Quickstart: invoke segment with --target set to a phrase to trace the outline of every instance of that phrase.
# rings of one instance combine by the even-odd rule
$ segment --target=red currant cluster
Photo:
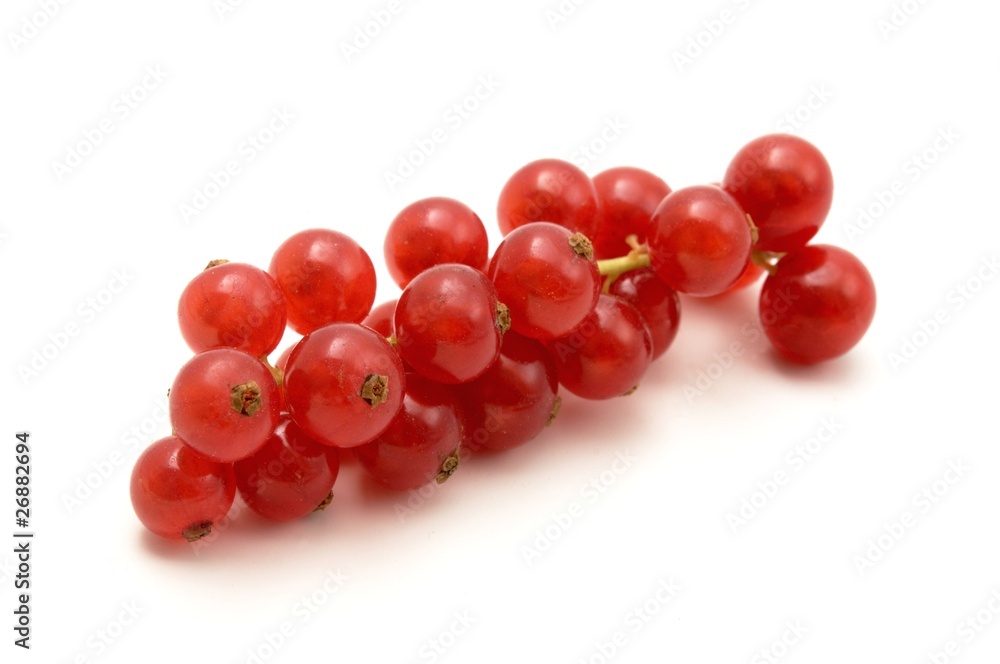
[[[397,300],[372,308],[376,291],[375,270],[367,252],[343,233],[315,228],[295,234],[277,249],[267,271],[245,264],[215,261],[189,283],[180,297],[178,315],[182,336],[196,354],[179,372],[168,395],[173,434],[152,444],[138,459],[131,480],[132,504],[141,522],[158,535],[195,541],[226,515],[238,491],[251,510],[276,521],[298,518],[329,504],[343,451],[352,450],[367,474],[389,489],[408,490],[450,478],[469,449],[508,449],[534,439],[559,411],[558,386],[586,399],[606,399],[633,392],[651,362],[669,348],[680,320],[678,292],[705,298],[745,287],[767,272],[760,297],[760,324],[779,353],[793,362],[812,363],[841,356],[860,340],[874,316],[875,292],[869,272],[851,253],[828,245],[807,245],[826,217],[832,200],[832,178],[827,161],[813,145],[792,135],[768,135],[750,142],[732,160],[721,183],[672,191],[661,178],[638,168],[613,168],[591,178],[570,163],[550,158],[530,163],[515,173],[501,191],[497,212],[505,238],[489,258],[487,234],[479,217],[466,205],[449,198],[426,198],[407,207],[391,223],[383,245],[388,271],[403,291]],[[267,358],[280,341],[287,325],[303,337],[270,364]]]

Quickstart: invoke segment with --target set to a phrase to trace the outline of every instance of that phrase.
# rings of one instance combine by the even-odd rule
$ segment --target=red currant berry
[[[398,300],[394,299],[375,306],[367,317],[362,322],[362,324],[372,329],[387,339],[394,336],[393,317]]]
[[[810,245],[788,253],[778,262],[775,270],[764,282],[759,303],[760,318],[766,335],[780,354],[792,361],[807,364],[831,359],[844,354],[860,341],[874,317],[876,298],[873,280],[864,265],[848,251],[830,245]]]
[[[520,227],[511,232],[498,247],[490,264],[489,275],[495,285],[498,297],[510,308],[512,330],[525,336],[542,339],[562,336],[580,324],[593,310],[600,292],[602,282],[589,239],[555,224],[540,222]]]
[[[511,325],[507,308],[498,302],[493,284],[478,270],[460,264],[444,264],[426,270],[413,280],[402,293],[396,307],[393,320],[397,343],[396,347],[404,361],[417,372],[435,381],[445,383],[464,383],[483,373],[497,359],[503,332]]]
[[[510,332],[505,336],[500,357],[485,374],[465,386],[462,393],[466,416],[466,429],[464,447],[473,450],[484,448],[495,450],[509,449],[523,444],[535,438],[554,417],[559,405],[558,384],[555,362],[540,342]]]
[[[556,159],[542,159],[527,164],[512,175],[501,191],[497,209],[500,230],[505,236],[515,229],[529,223],[541,221],[550,222],[591,237],[596,230],[599,217],[597,195],[591,180],[584,172],[571,163]]]
[[[227,347],[242,350],[256,357],[262,357],[275,349],[285,331],[286,313],[284,298],[278,285],[267,272],[246,263],[214,262],[193,279],[183,291],[178,305],[178,317],[181,333],[190,348],[196,353],[214,348]]]
[[[304,335],[324,325],[335,322],[359,322],[367,316],[374,301],[376,289],[376,277],[374,267],[367,253],[353,239],[337,231],[321,229],[313,229],[300,232],[292,236],[279,246],[272,258],[269,271],[281,287],[287,303],[288,325],[295,331]]]
[[[706,185],[688,187],[674,191],[662,201],[652,218],[648,241],[652,267],[659,278],[674,290],[697,296],[708,296],[720,293],[733,285],[743,273],[749,260],[752,241],[749,222],[735,200],[725,192],[715,187]]]
[[[587,399],[607,399],[628,394],[634,390],[652,361],[653,346],[652,337],[636,307],[619,298],[602,294],[593,313],[575,330],[566,336],[547,342],[547,346],[557,365],[560,384],[574,394]]]
[[[340,466],[339,449],[317,443],[285,415],[265,445],[252,455],[235,463],[234,468],[237,488],[248,507],[265,518],[281,521],[296,519],[327,506]]]
[[[830,210],[833,192],[832,174],[828,163],[820,151],[810,143],[796,136],[785,134],[773,134],[760,137],[750,142],[739,151],[730,164],[724,177],[723,186],[752,218],[760,234],[755,249],[778,252],[786,252],[805,245],[817,232]]]
[[[175,434],[202,454],[215,461],[230,462],[246,457],[261,447],[277,426],[281,405],[279,389],[271,372],[260,360],[246,353],[232,349],[213,349],[197,354],[181,368],[172,385],[169,395],[170,418]]]
[[[322,443],[337,447],[352,447],[365,443],[379,435],[390,423],[402,404],[405,386],[404,370],[399,356],[386,339],[364,325],[348,323],[335,323],[318,329],[303,338],[295,347],[287,362],[284,378],[285,395],[291,418],[312,437]]]
[[[389,489],[403,491],[419,488],[435,480],[442,483],[455,472],[459,461],[459,451],[464,429],[456,394],[453,387],[436,383],[416,374],[407,374],[407,387],[401,410],[390,426],[375,440],[354,449],[358,460],[372,478]]]
[[[677,333],[680,315],[680,304],[678,294],[657,278],[651,268],[639,268],[619,277],[610,287],[610,294],[619,297],[636,307],[650,331],[653,343],[653,359],[660,357],[671,345]]]
[[[758,281],[765,272],[763,268],[750,261],[739,279],[731,286],[718,295],[723,296],[748,287]]]
[[[651,217],[660,203],[672,190],[662,179],[647,171],[632,167],[618,167],[606,170],[594,176],[593,180],[601,213],[600,225],[593,239],[595,257],[599,259],[614,258],[627,254],[632,248],[625,242],[628,235],[636,235],[639,243],[644,243]]]
[[[486,269],[488,257],[488,239],[485,227],[479,217],[467,206],[456,200],[443,197],[434,197],[420,200],[404,208],[391,223],[387,231],[384,244],[384,253],[388,272],[400,288],[405,288],[410,281],[426,269],[444,263],[460,263],[481,271]]]
[[[132,472],[130,484],[130,497],[135,513],[146,528],[162,537],[195,541],[210,533],[211,526],[225,517],[235,499],[236,483],[232,465],[211,460],[198,453],[175,436],[168,436],[151,444],[138,458]]]

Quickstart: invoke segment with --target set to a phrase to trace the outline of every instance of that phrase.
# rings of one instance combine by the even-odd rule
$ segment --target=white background
[[[1000,649],[1000,540],[996,389],[998,320],[996,178],[1000,10],[994,2],[909,2],[891,32],[892,2],[726,1],[687,3],[593,0],[580,5],[539,2],[403,1],[387,25],[350,57],[344,49],[389,2],[244,2],[227,12],[211,0],[179,3],[68,2],[47,19],[33,0],[6,0],[0,18],[0,214],[4,364],[0,467],[0,605],[3,661],[69,662],[212,661],[457,662],[755,662],[769,657],[784,662],[997,662]],[[128,504],[129,469],[143,446],[170,431],[159,404],[177,369],[190,355],[175,325],[176,297],[208,260],[223,257],[266,266],[275,247],[292,232],[321,225],[349,233],[367,249],[380,271],[379,302],[397,295],[382,266],[382,234],[399,208],[426,195],[453,195],[477,209],[496,244],[495,202],[507,176],[540,156],[578,160],[591,175],[616,164],[648,167],[676,187],[719,180],[731,156],[748,140],[781,127],[805,137],[827,154],[837,182],[832,212],[816,240],[846,246],[868,264],[878,288],[878,312],[869,334],[847,357],[807,370],[782,365],[754,334],[755,292],[710,303],[685,300],[677,343],[630,398],[592,405],[568,397],[557,424],[523,449],[472,461],[429,499],[371,491],[352,465],[344,469],[333,505],[320,517],[277,527],[243,512],[208,546],[166,543],[144,532]],[[13,647],[14,433],[32,432],[31,651]],[[394,189],[384,177],[439,127],[446,140]],[[188,221],[181,212],[231,159],[241,171]],[[268,126],[276,109],[295,118],[249,161],[248,138]],[[111,129],[68,174],[58,166],[103,124]],[[834,422],[832,438],[807,461],[789,458],[825,425]],[[769,499],[755,494],[781,471],[787,480]],[[733,522],[745,498],[760,506],[744,524]],[[473,111],[457,122],[452,106],[465,101]],[[644,605],[657,611],[645,623],[633,610]],[[879,215],[858,226],[862,206]]]

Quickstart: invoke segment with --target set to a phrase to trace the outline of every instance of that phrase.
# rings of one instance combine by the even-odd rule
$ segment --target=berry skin
[[[317,443],[287,417],[283,417],[275,432],[261,448],[251,456],[236,462],[234,466],[236,485],[243,500],[253,511],[268,519],[283,521],[296,519],[323,508],[329,499],[340,468],[339,449]]]
[[[196,353],[214,348],[227,347],[244,351],[256,357],[267,355],[276,348],[284,332],[286,323],[286,307],[280,287],[268,273],[251,265],[226,262],[208,267],[193,279],[183,291],[178,304],[178,320],[182,335],[189,346]]]
[[[358,459],[371,478],[389,489],[403,491],[419,488],[433,481],[444,482],[457,469],[464,426],[455,388],[433,382],[415,373],[409,373],[407,377],[407,388],[402,408],[390,426],[377,439],[354,449]]]
[[[504,339],[500,356],[484,375],[464,386],[462,391],[466,424],[464,448],[475,450],[479,449],[504,450],[519,446],[535,438],[553,420],[559,404],[557,372],[554,360],[540,342],[509,332]]]
[[[460,263],[481,271],[485,271],[488,259],[488,239],[485,227],[479,217],[467,206],[456,200],[443,197],[421,199],[409,205],[400,212],[391,223],[386,234],[384,244],[384,256],[389,274],[401,289],[405,289],[409,282],[426,269],[445,263]]]
[[[400,296],[394,313],[393,324],[397,340],[396,348],[405,362],[417,372],[437,382],[455,384],[469,381],[483,373],[497,358],[503,332],[510,326],[505,306],[499,303],[492,283],[478,270],[459,264],[444,264],[426,270],[411,282]]]
[[[822,153],[810,143],[796,136],[784,134],[773,134],[757,138],[742,148],[730,163],[723,180],[723,186],[752,218],[758,229],[759,238],[754,248],[766,251],[787,252],[805,245],[817,232],[824,221],[832,205],[833,183],[831,168]]]
[[[384,337],[363,325],[351,323],[335,323],[318,329],[303,338],[295,347],[287,361],[284,379],[286,402],[292,419],[310,436],[323,444],[345,448],[360,445],[378,436],[390,423],[402,404],[405,387],[404,369],[398,354]]]
[[[367,316],[374,301],[376,290],[376,277],[374,267],[367,253],[353,239],[337,231],[321,229],[313,229],[296,233],[280,245],[273,256],[268,270],[280,286],[286,299],[288,324],[294,331],[304,335],[322,326],[335,322],[359,322]]]
[[[660,357],[669,348],[677,334],[680,316],[680,303],[677,293],[662,283],[650,268],[640,268],[627,273],[614,281],[610,288],[610,294],[622,299],[636,307],[650,331],[653,344],[653,359]]]
[[[244,352],[232,349],[213,349],[197,354],[182,367],[175,379],[169,393],[170,419],[176,435],[203,455],[215,461],[232,462],[250,455],[261,447],[277,426],[281,405],[279,389],[271,372],[260,360]]]
[[[592,238],[599,221],[599,210],[596,191],[590,178],[580,169],[571,163],[556,159],[542,159],[530,163],[515,172],[503,187],[498,201],[497,212],[500,230],[505,235],[526,224],[536,222],[550,222]]]
[[[398,300],[393,299],[380,304],[372,308],[371,312],[362,322],[362,324],[372,329],[384,337],[389,338],[394,336],[393,317],[396,306]]]
[[[589,240],[556,224],[537,222],[513,230],[497,248],[490,265],[489,275],[495,286],[499,299],[510,308],[511,327],[515,332],[532,338],[549,339],[564,335],[577,326],[594,309],[602,284]]]
[[[734,284],[743,273],[749,260],[752,240],[749,222],[737,203],[731,196],[716,187],[702,185],[675,190],[662,201],[652,218],[648,238],[651,265],[658,277],[674,290],[696,296],[709,296],[719,294]]]
[[[642,169],[630,167],[618,167],[606,170],[593,177],[593,181],[601,211],[601,219],[596,235],[592,237],[595,257],[599,259],[614,258],[627,254],[631,248],[625,241],[627,236],[635,234],[640,244],[645,242],[650,219],[660,203],[672,190],[660,177]]]
[[[587,399],[606,399],[629,394],[634,390],[652,361],[653,347],[652,337],[636,307],[619,298],[602,294],[593,313],[575,330],[565,337],[547,342],[546,346],[556,362],[560,384],[572,393]]]
[[[874,317],[876,298],[874,283],[867,269],[853,254],[837,247],[826,245],[810,245],[787,254],[778,261],[775,271],[764,282],[759,301],[759,311],[763,329],[774,347],[782,356],[796,363],[809,364],[827,360],[843,355],[863,337]]]
[[[130,496],[135,513],[146,528],[161,537],[194,541],[208,534],[212,525],[224,518],[232,505],[236,490],[236,482],[232,465],[210,460],[186,445],[177,436],[167,436],[151,444],[138,458],[132,472],[130,483]]]

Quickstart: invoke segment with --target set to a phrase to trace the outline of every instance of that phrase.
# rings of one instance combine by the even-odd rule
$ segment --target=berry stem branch
[[[635,235],[630,235],[625,241],[633,248],[627,255],[611,259],[597,260],[599,273],[606,277],[603,290],[607,293],[611,285],[618,277],[633,270],[645,267],[650,267],[651,264],[647,246],[638,244]]]

